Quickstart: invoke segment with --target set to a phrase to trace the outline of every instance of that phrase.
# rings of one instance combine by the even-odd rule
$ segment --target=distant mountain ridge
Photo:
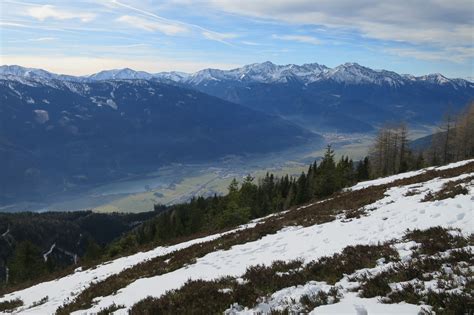
[[[37,79],[54,79],[84,82],[121,79],[161,80],[161,79],[193,85],[197,85],[209,81],[229,81],[271,83],[285,83],[293,81],[298,81],[306,84],[328,80],[350,84],[372,84],[398,86],[411,82],[427,82],[441,85],[450,84],[454,86],[463,86],[472,85],[471,81],[459,78],[451,79],[446,77],[439,73],[435,73],[421,76],[415,76],[408,74],[399,74],[395,72],[386,70],[376,70],[353,63],[345,63],[333,68],[315,63],[299,65],[294,64],[282,65],[277,65],[269,61],[261,63],[256,63],[229,70],[224,70],[208,68],[192,73],[187,73],[175,71],[154,73],[143,71],[137,71],[129,68],[105,70],[86,76],[76,76],[57,74],[40,69],[22,67],[15,65],[6,65],[0,66],[0,76],[16,76]]]
[[[53,81],[88,83],[115,80],[143,80],[160,82],[195,90],[272,115],[276,115],[315,132],[368,132],[389,121],[397,122],[404,121],[411,125],[436,125],[448,109],[458,111],[474,98],[474,83],[463,79],[450,79],[438,73],[419,76],[398,73],[386,70],[374,70],[355,63],[346,63],[333,68],[315,63],[300,65],[278,65],[268,62],[256,63],[230,70],[206,69],[191,74],[179,72],[150,73],[128,69],[105,70],[92,75],[77,77],[55,74],[39,69],[32,69],[15,66],[0,66],[0,77],[18,81],[29,79],[46,85],[57,84]]]

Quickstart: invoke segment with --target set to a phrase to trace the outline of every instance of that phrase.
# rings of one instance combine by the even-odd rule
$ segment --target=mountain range
[[[256,63],[229,70],[211,69],[205,69],[192,73],[188,73],[175,71],[167,72],[151,73],[143,71],[136,71],[129,68],[106,70],[86,76],[76,76],[57,74],[40,69],[22,67],[15,65],[6,65],[0,66],[0,76],[14,76],[41,79],[53,79],[86,82],[105,80],[130,79],[136,79],[149,80],[153,79],[171,81],[194,85],[204,84],[209,81],[231,81],[261,83],[284,83],[296,81],[308,84],[320,81],[331,80],[337,82],[349,84],[370,84],[399,86],[412,82],[419,82],[450,86],[461,88],[472,85],[471,81],[459,78],[451,79],[439,73],[417,76],[406,74],[399,74],[395,72],[386,70],[374,70],[355,63],[346,63],[333,68],[314,63],[299,65],[292,64],[284,65],[276,65],[269,61],[261,63]]]
[[[432,125],[440,121],[446,111],[458,111],[474,98],[474,83],[463,79],[450,79],[438,73],[419,76],[398,73],[386,70],[374,70],[355,63],[346,63],[333,68],[315,63],[300,65],[278,65],[268,62],[257,63],[230,70],[206,69],[194,73],[172,72],[150,73],[132,70],[128,68],[102,71],[88,76],[75,77],[55,74],[38,69],[23,68],[18,66],[0,66],[0,76],[8,78],[29,78],[39,80],[49,80],[53,78],[64,81],[89,82],[113,80],[146,80],[175,85],[198,91],[269,114],[276,115],[316,132],[336,131],[345,132],[368,132],[388,121],[404,121],[413,125]]]
[[[375,70],[353,63],[348,63],[332,68],[315,63],[300,65],[275,65],[269,61],[230,70],[206,69],[191,74],[179,72],[150,73],[128,69],[107,70],[87,76],[75,76],[56,74],[40,69],[26,68],[19,66],[0,66],[0,163],[3,176],[0,182],[0,202],[5,203],[24,198],[40,198],[54,191],[70,191],[85,186],[147,172],[167,163],[211,160],[231,154],[244,154],[274,152],[291,147],[322,141],[320,132],[371,132],[385,123],[403,121],[416,126],[434,125],[439,122],[446,111],[458,111],[474,98],[474,83],[461,79],[450,79],[440,74],[420,76],[404,75],[385,70]]]

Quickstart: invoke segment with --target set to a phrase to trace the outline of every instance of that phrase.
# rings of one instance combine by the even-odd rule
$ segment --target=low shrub
[[[0,302],[0,312],[8,312],[13,310],[23,305],[23,301],[19,299],[16,299],[12,300],[7,300],[9,301]]]

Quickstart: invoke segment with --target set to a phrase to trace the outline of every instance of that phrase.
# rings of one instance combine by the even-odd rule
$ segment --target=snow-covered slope
[[[384,70],[377,71],[360,65],[356,63],[346,63],[323,72],[320,76],[316,77],[316,80],[333,80],[337,82],[341,82],[351,84],[366,84],[368,83],[380,85],[399,86],[405,84],[405,79],[397,73]]]
[[[360,65],[356,63],[346,63],[333,68],[315,63],[299,65],[292,64],[284,65],[278,65],[268,62],[258,63],[242,66],[244,67],[229,70],[209,69],[205,69],[183,77],[173,78],[177,82],[193,85],[198,85],[213,81],[257,82],[260,83],[284,83],[292,81],[298,81],[307,84],[322,81],[334,81],[340,83],[351,84],[355,85],[362,84],[371,84],[393,86],[400,86],[412,82],[426,82],[437,85],[441,85],[450,84],[454,86],[460,85],[464,87],[471,82],[461,79],[449,79],[440,74],[431,74],[417,77],[398,74],[392,71],[371,69]]]
[[[430,167],[415,171],[412,171],[398,174],[387,177],[384,177],[372,180],[360,182],[353,186],[348,189],[353,191],[363,189],[368,187],[373,186],[388,184],[394,181],[402,179],[411,177],[422,174],[428,171],[437,170],[446,170],[452,168],[458,167],[469,164],[474,162],[474,159],[470,159],[448,164],[448,165],[437,167]]]
[[[324,71],[329,70],[326,66],[315,63],[301,65],[301,66],[292,64],[284,65],[276,65],[268,61],[263,63],[257,63],[230,70],[207,69],[196,72],[183,80],[187,84],[197,85],[211,80],[226,81],[256,82],[263,83],[284,83],[293,80],[301,81],[306,83],[316,81]]]
[[[179,82],[183,81],[189,77],[191,75],[190,74],[183,72],[175,71],[171,71],[169,72],[161,72],[154,74],[153,73],[153,77],[159,80],[167,80],[175,82]]]
[[[393,185],[389,187],[382,198],[364,207],[365,214],[357,218],[348,219],[342,214],[330,222],[308,226],[290,226],[251,242],[235,245],[228,249],[215,251],[197,259],[194,263],[164,274],[146,278],[141,278],[122,288],[113,295],[96,297],[93,305],[90,309],[77,311],[77,314],[91,314],[112,305],[123,305],[116,313],[124,314],[136,303],[148,296],[158,297],[169,290],[180,288],[188,279],[198,279],[211,280],[226,276],[239,277],[245,272],[247,267],[259,264],[269,265],[277,259],[287,261],[299,258],[307,262],[340,252],[349,245],[374,244],[402,238],[408,229],[425,229],[436,226],[459,228],[464,237],[474,233],[473,215],[474,195],[474,171],[472,167],[474,160],[452,163],[447,166],[403,174],[358,184],[349,190],[355,191],[376,185],[384,185],[431,171],[443,171],[469,166],[469,172],[462,171],[452,175],[447,174],[420,182],[412,182],[406,185]],[[195,243],[218,239],[222,234],[218,234],[165,248],[160,247],[150,251],[118,259],[89,270],[78,270],[72,275],[53,281],[40,284],[21,291],[17,291],[0,298],[0,302],[20,298],[25,304],[17,310],[24,314],[46,314],[54,312],[61,304],[67,303],[93,282],[99,281],[143,261],[151,259],[189,246]],[[358,310],[370,310],[370,314],[383,313],[387,311],[417,314],[421,307],[413,305],[381,305],[377,299],[362,299],[349,291],[345,291],[344,295],[332,310],[337,312],[343,310],[358,314]],[[463,179],[468,193],[437,201],[422,202],[426,195],[440,191],[445,183]],[[307,283],[301,290],[327,290],[326,283]],[[275,293],[275,298],[298,293],[297,288],[291,288],[286,291]],[[269,218],[263,218],[239,229],[250,229]],[[48,295],[48,300],[41,305],[31,306],[40,300]],[[326,307],[315,309],[315,314],[321,313]],[[400,243],[399,253],[404,251],[404,244]],[[285,216],[288,212],[270,216]]]
[[[86,78],[93,80],[107,80],[128,79],[135,79],[148,80],[154,77],[152,74],[142,71],[136,71],[129,68],[125,68],[123,69],[105,70],[95,74],[89,76]]]
[[[79,77],[52,73],[42,69],[31,68],[27,68],[16,65],[2,65],[0,68],[0,78],[4,77],[13,78],[25,78],[37,80],[60,80],[79,81],[83,80]]]

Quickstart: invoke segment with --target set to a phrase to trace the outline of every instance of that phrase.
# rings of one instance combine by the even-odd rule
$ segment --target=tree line
[[[246,223],[253,219],[257,218],[317,199],[329,196],[343,188],[368,178],[368,159],[355,163],[345,155],[336,161],[332,146],[328,146],[324,155],[319,163],[315,162],[309,166],[307,170],[296,177],[286,175],[281,177],[268,173],[262,178],[257,180],[248,174],[240,183],[235,179],[230,183],[227,194],[223,196],[199,197],[192,198],[190,202],[172,206],[153,219],[146,222],[134,231],[110,246],[108,250],[108,255],[113,256],[123,252],[151,242],[161,243],[176,238],[204,232],[209,233]],[[155,205],[157,210],[165,206]]]
[[[445,164],[474,157],[474,102],[472,102],[460,113],[456,115],[450,113],[446,115],[442,123],[437,127],[437,131],[432,136],[431,144],[424,148],[413,150],[410,146],[409,131],[405,124],[386,126],[380,129],[369,152],[369,176],[373,178],[395,174],[418,169],[429,166],[433,166]]]
[[[474,102],[472,102],[466,109],[459,114],[455,115],[451,113],[447,113],[442,124],[438,127],[438,131],[433,137],[432,145],[429,151],[426,153],[432,164],[436,165],[441,164],[445,164],[457,161],[474,157]]]

